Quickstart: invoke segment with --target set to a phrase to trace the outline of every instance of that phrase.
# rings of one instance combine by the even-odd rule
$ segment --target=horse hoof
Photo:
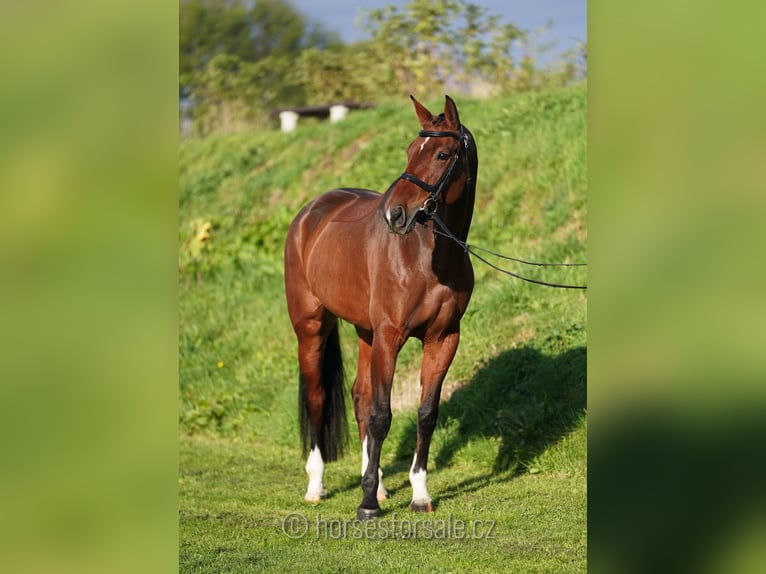
[[[410,505],[411,512],[428,513],[433,512],[433,507],[431,501],[418,502],[412,501]]]
[[[310,503],[318,503],[326,497],[326,493],[323,491],[320,493],[316,493],[306,494],[305,499],[304,497],[305,502]]]
[[[388,491],[384,491],[382,492],[378,492],[377,495],[377,499],[380,503],[389,499],[390,495]]]
[[[362,521],[370,520],[379,516],[381,512],[380,508],[370,509],[364,508],[360,506],[357,510],[357,520]]]

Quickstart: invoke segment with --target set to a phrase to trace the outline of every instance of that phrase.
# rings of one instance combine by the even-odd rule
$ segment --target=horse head
[[[435,116],[411,95],[422,130],[407,149],[408,162],[405,172],[394,182],[386,193],[382,204],[384,217],[390,232],[398,234],[408,234],[418,221],[423,222],[442,205],[453,205],[466,198],[466,190],[471,190],[467,216],[469,225],[473,202],[473,190],[475,186],[475,174],[476,154],[471,133],[461,124],[455,102],[446,95],[444,112]],[[471,163],[475,165],[471,176]]]

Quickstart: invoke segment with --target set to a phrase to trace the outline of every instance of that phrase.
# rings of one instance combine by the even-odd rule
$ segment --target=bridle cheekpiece
[[[416,185],[428,193],[430,195],[419,209],[427,218],[431,217],[435,211],[439,202],[444,186],[449,179],[456,165],[461,153],[465,153],[464,159],[467,171],[469,169],[467,153],[469,140],[469,136],[461,124],[459,128],[459,132],[449,131],[423,130],[419,132],[419,137],[452,137],[462,144],[456,151],[449,165],[435,184],[428,184],[415,176],[406,172],[401,174],[398,179],[403,179]],[[471,176],[469,171],[466,185],[470,184]]]

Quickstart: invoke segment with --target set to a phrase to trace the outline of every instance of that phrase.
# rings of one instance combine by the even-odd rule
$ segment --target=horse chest
[[[465,310],[467,298],[443,285],[435,285],[428,288],[413,288],[406,284],[400,289],[390,289],[384,292],[373,293],[370,302],[370,316],[373,329],[379,323],[391,324],[406,334],[422,338],[428,333],[439,333],[453,328]]]

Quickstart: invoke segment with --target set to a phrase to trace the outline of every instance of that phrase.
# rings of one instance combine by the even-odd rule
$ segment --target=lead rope
[[[496,270],[513,277],[524,281],[549,287],[573,289],[587,289],[587,285],[572,285],[552,283],[525,277],[500,267],[488,261],[483,257],[475,252],[474,248],[495,256],[529,265],[542,266],[560,266],[564,267],[575,266],[585,266],[588,264],[582,263],[544,263],[530,262],[515,258],[498,254],[483,248],[473,246],[461,240],[453,234],[439,217],[435,210],[429,215],[441,229],[441,231],[434,229],[434,232],[451,239],[457,243],[466,252],[470,254],[489,266]]]

